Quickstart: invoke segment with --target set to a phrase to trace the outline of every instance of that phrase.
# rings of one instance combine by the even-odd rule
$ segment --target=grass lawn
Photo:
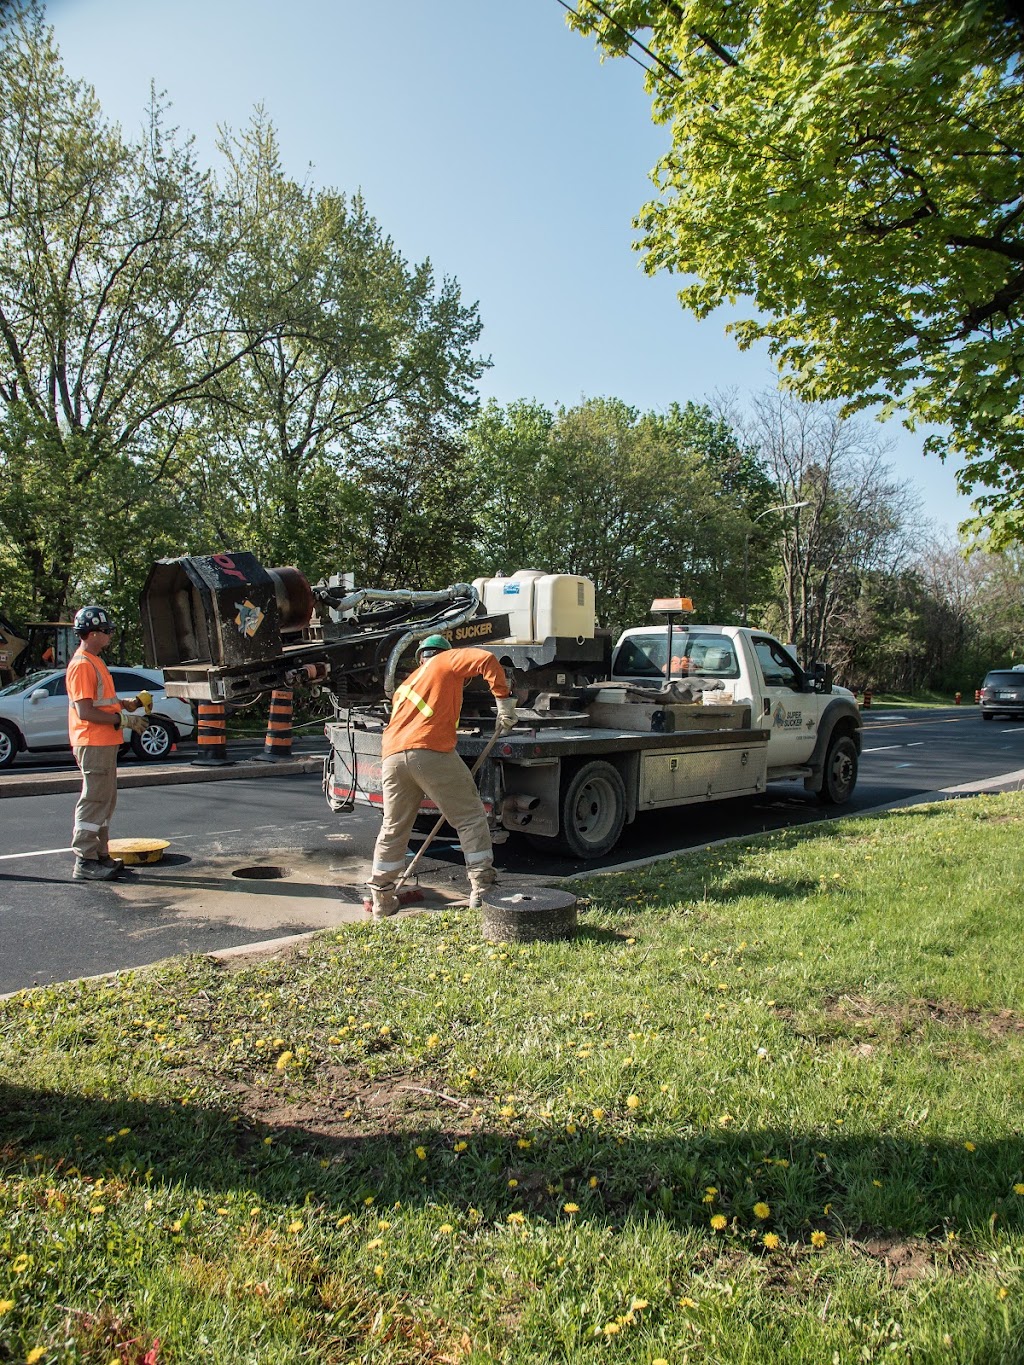
[[[584,884],[580,934],[572,943],[505,946],[483,943],[476,912],[412,917],[325,934],[293,955],[227,967],[197,956],[104,981],[25,991],[0,1007],[0,1361],[140,1365],[204,1362],[640,1362],[813,1365],[881,1360],[1015,1365],[1024,1359],[1024,952],[1024,795],[982,797],[772,834]]]

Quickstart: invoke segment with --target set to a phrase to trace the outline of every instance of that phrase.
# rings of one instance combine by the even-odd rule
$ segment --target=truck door
[[[763,698],[760,717],[754,723],[769,732],[768,767],[774,769],[802,764],[808,761],[816,740],[819,706],[818,695],[805,692],[803,672],[786,649],[774,637],[754,635],[752,644],[761,675]]]

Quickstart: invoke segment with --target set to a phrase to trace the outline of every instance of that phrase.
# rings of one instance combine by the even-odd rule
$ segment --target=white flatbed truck
[[[761,794],[770,781],[798,779],[825,804],[848,802],[856,783],[863,727],[854,694],[833,684],[827,665],[804,670],[785,646],[764,631],[738,626],[679,624],[631,628],[620,637],[600,675],[572,654],[586,655],[585,641],[549,639],[534,645],[486,644],[511,673],[520,715],[514,730],[499,740],[477,778],[496,842],[520,833],[533,843],[584,860],[605,856],[640,812]],[[343,711],[325,727],[331,749],[325,764],[324,791],[332,809],[382,805],[380,744],[387,712],[370,708]],[[467,691],[456,749],[472,765],[494,731],[490,693]],[[437,809],[425,802],[420,815],[432,823]],[[529,684],[540,679],[557,689],[540,692]]]

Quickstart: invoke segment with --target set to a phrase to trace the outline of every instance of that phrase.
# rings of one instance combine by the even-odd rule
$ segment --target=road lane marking
[[[921,747],[925,743],[922,741],[913,741],[884,746],[877,746],[861,751],[864,753],[873,753],[896,749],[903,749],[909,747]]]
[[[74,852],[71,847],[38,850],[4,855],[0,855],[0,861],[37,857],[46,856],[54,854],[67,853]]]

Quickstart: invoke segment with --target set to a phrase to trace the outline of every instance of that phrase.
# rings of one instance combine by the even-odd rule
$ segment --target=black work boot
[[[104,866],[99,860],[89,860],[78,858],[72,876],[73,880],[105,881],[114,879],[118,874],[118,870]]]
[[[124,870],[125,864],[123,860],[106,853],[100,856],[97,860],[101,866],[112,870],[115,876],[120,874]]]

